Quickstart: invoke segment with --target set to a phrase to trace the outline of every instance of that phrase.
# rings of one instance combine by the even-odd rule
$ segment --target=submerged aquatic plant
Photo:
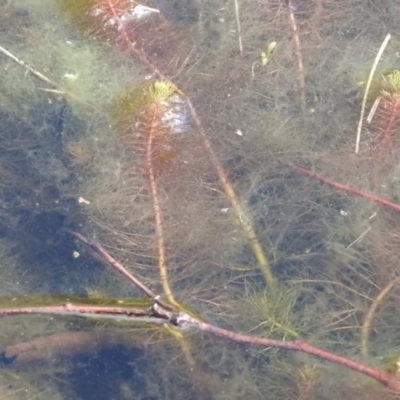
[[[176,92],[184,98],[196,128],[200,136],[223,189],[242,227],[243,232],[247,237],[260,269],[268,285],[272,287],[275,285],[273,275],[268,260],[260,242],[250,216],[244,205],[240,200],[221,163],[216,153],[200,118],[190,98],[179,88],[175,85],[159,65],[162,65],[162,57],[158,56],[153,60],[154,51],[152,50],[153,44],[157,42],[156,35],[161,35],[163,40],[168,39],[162,44],[156,44],[157,48],[166,50],[174,45],[168,35],[160,27],[160,23],[156,22],[156,28],[141,25],[136,19],[128,26],[124,25],[123,17],[131,13],[132,8],[132,1],[120,3],[114,0],[100,1],[88,0],[83,8],[80,3],[73,0],[62,1],[62,9],[67,11],[79,24],[99,26],[107,29],[111,25],[113,34],[118,36],[122,35],[123,42],[145,66],[151,70],[154,75],[166,84],[176,88]],[[138,29],[139,33],[145,31],[150,35],[145,39],[138,39],[137,34],[133,29]],[[104,24],[104,15],[110,16],[115,21],[110,25],[107,18]],[[101,13],[97,13],[97,7],[102,4]],[[136,10],[137,3],[133,1],[133,6]],[[144,42],[144,47],[140,46]]]
[[[117,117],[119,125],[129,125],[126,141],[140,154],[136,147],[144,140],[146,169],[150,186],[149,190],[153,205],[157,243],[157,261],[164,294],[172,304],[176,303],[168,278],[168,272],[164,225],[165,221],[159,187],[161,169],[166,167],[158,165],[177,156],[177,152],[171,145],[173,138],[181,128],[182,122],[185,118],[183,110],[176,112],[175,107],[177,100],[177,88],[168,81],[157,81],[135,90],[128,94],[124,94],[123,98],[116,107],[121,115]],[[134,128],[138,123],[143,140],[137,137]],[[177,115],[171,123],[172,114]]]
[[[82,323],[87,332],[77,332],[77,321],[67,327],[69,332],[55,332],[6,345],[4,357],[11,366],[41,360],[36,348],[53,350],[51,358],[81,352],[84,347],[92,354],[110,345],[114,323],[124,319],[139,329],[117,328],[114,340],[127,347],[153,348],[144,382],[170,392],[145,395],[160,398],[209,398],[221,396],[236,398],[311,398],[328,397],[329,385],[353,387],[363,394],[368,384],[339,375],[326,377],[318,362],[293,355],[292,351],[308,354],[357,370],[398,392],[399,382],[392,372],[366,366],[376,360],[354,361],[364,317],[387,277],[379,270],[378,251],[372,257],[353,232],[339,230],[345,226],[356,226],[351,196],[341,196],[289,172],[276,159],[301,158],[315,161],[312,134],[307,134],[321,110],[307,115],[313,98],[316,109],[335,102],[323,98],[336,91],[320,89],[317,80],[323,60],[315,59],[317,67],[302,61],[312,48],[304,39],[318,35],[314,21],[327,5],[338,12],[352,2],[306,2],[298,11],[294,4],[262,2],[269,19],[255,22],[244,17],[257,2],[242,5],[236,16],[247,28],[224,37],[228,41],[239,33],[243,49],[239,59],[228,45],[228,60],[211,52],[187,64],[196,71],[188,78],[175,73],[171,59],[165,61],[161,51],[151,52],[147,40],[156,39],[157,30],[148,25],[163,16],[150,5],[142,19],[136,15],[137,3],[130,1],[78,1],[62,3],[89,38],[96,37],[106,43],[104,58],[111,46],[136,55],[143,64],[132,76],[123,83],[134,88],[119,92],[96,116],[69,128],[63,112],[57,120],[61,158],[78,176],[60,181],[68,215],[79,214],[68,219],[69,231],[88,231],[93,241],[75,232],[73,236],[87,245],[93,255],[112,266],[149,298],[142,303],[127,306],[123,297],[111,302],[114,293],[131,297],[131,292],[86,257],[69,235],[52,229],[43,235],[35,217],[25,226],[43,239],[42,247],[62,236],[76,260],[69,262],[77,269],[66,274],[64,264],[51,272],[57,281],[87,274],[97,283],[84,281],[82,288],[103,286],[99,289],[86,289],[88,297],[41,298],[42,303],[29,304],[27,297],[18,307],[13,299],[4,299],[3,315],[38,313],[86,317],[96,322],[96,340],[91,340],[92,325]],[[252,61],[259,59],[260,45],[249,51],[250,38],[260,36],[260,43],[277,41],[276,53],[263,68],[251,70]],[[293,73],[286,38],[294,37],[300,71]],[[282,108],[287,99],[300,92],[303,119],[290,106]],[[333,187],[378,201],[378,196],[339,184],[340,175]],[[295,22],[285,31],[272,17],[277,7],[282,18]],[[291,164],[292,169],[330,184],[330,180]],[[364,328],[374,349],[378,342],[370,325]],[[223,338],[250,345],[244,349],[223,342]],[[209,15],[227,11],[210,3]],[[376,353],[389,352],[394,339]],[[187,91],[174,84],[187,79]],[[76,194],[83,195],[80,209],[74,200]],[[134,382],[123,393],[131,399]],[[327,30],[322,37],[329,38],[339,29]],[[173,55],[172,46],[162,48],[164,54]],[[218,14],[215,25],[229,20]],[[103,293],[94,306],[93,292]],[[204,332],[220,336],[214,342]],[[129,370],[141,371],[128,360]],[[207,46],[211,46],[218,36],[215,32]],[[156,354],[162,361],[160,367],[153,359]],[[274,261],[274,277],[268,260]],[[201,75],[205,86],[196,84]],[[85,138],[79,132],[86,131],[91,138]],[[302,339],[319,344],[316,348]],[[10,147],[14,142],[4,134]],[[336,80],[334,71],[327,79]],[[290,352],[271,351],[272,347]],[[300,88],[290,85],[298,80]],[[389,324],[395,320],[387,313]],[[340,40],[350,34],[345,30]],[[185,391],[190,386],[196,394]],[[256,257],[263,274],[254,262]],[[269,248],[268,259],[263,248]],[[337,356],[348,353],[350,358]]]
[[[374,144],[374,150],[379,158],[391,159],[392,164],[397,161],[393,147],[397,148],[396,144],[397,140],[396,135],[400,125],[400,71],[396,69],[380,77],[380,82],[375,84],[381,89],[377,90],[378,94],[374,96],[372,110],[368,119],[372,125],[372,129],[375,133]]]

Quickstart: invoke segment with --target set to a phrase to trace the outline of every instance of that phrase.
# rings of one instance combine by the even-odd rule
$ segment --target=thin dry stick
[[[241,32],[240,13],[239,9],[239,5],[238,0],[234,0],[235,10],[236,26],[237,24],[238,39],[240,55],[243,55],[243,50]]]
[[[400,381],[395,376],[383,371],[377,370],[360,363],[313,346],[301,340],[287,341],[276,340],[267,338],[251,336],[233,332],[201,321],[197,318],[191,316],[184,312],[179,312],[167,310],[156,304],[149,308],[143,309],[116,307],[103,307],[78,305],[69,303],[58,306],[9,308],[0,309],[0,315],[25,315],[40,314],[71,315],[75,316],[88,317],[92,316],[117,319],[126,318],[133,322],[139,322],[143,321],[158,324],[168,324],[173,327],[180,328],[184,330],[190,329],[209,333],[237,343],[242,343],[254,346],[261,346],[265,348],[271,347],[286,350],[301,352],[348,368],[363,374],[373,379],[392,390],[398,394],[400,393]]]
[[[18,58],[10,52],[1,46],[0,47],[0,52],[2,53],[24,68],[30,72],[38,78],[48,84],[52,86],[57,87],[57,84],[26,63]]]
[[[357,130],[356,144],[355,149],[355,153],[358,154],[359,150],[361,134],[362,127],[365,111],[366,104],[369,92],[373,77],[375,73],[377,66],[388,43],[392,35],[388,34],[381,45],[379,50],[377,54],[370,72],[365,91],[362,104]]]
[[[296,49],[296,53],[298,69],[298,77],[300,93],[300,99],[301,107],[303,115],[305,114],[306,106],[306,96],[305,94],[306,90],[305,77],[304,64],[303,60],[301,43],[299,35],[299,31],[293,9],[292,9],[288,3],[289,15],[290,23],[292,28]]]
[[[400,275],[398,277],[385,286],[375,299],[373,301],[368,311],[365,316],[361,329],[361,351],[364,356],[368,356],[369,350],[369,334],[371,327],[372,321],[376,313],[377,309],[388,295],[393,288],[400,280]]]
[[[56,82],[53,81],[29,65],[1,46],[0,47],[0,52],[2,53],[15,62],[30,72],[39,79],[55,88],[53,90],[49,89],[40,89],[46,92],[59,94],[65,96],[67,96],[77,102],[84,105],[87,108],[97,111],[97,109],[93,106],[84,102],[78,98],[73,94],[69,92],[64,90],[58,86]]]
[[[0,309],[0,315],[28,315],[39,314],[62,315],[70,315],[84,317],[95,316],[112,319],[117,319],[128,318],[140,322],[150,322],[158,324],[163,324],[169,321],[177,313],[166,310],[154,312],[153,307],[142,308],[122,307],[114,307],[96,306],[75,304],[70,302],[65,303],[60,305],[48,306],[21,307]]]
[[[155,300],[159,297],[155,294],[148,288],[137,279],[121,264],[105,251],[102,246],[98,243],[92,242],[87,239],[79,233],[72,231],[68,231],[70,234],[93,250],[100,258],[112,267],[116,271],[126,278],[134,287],[138,288],[150,298]]]
[[[366,230],[359,235],[356,239],[347,246],[346,245],[346,249],[350,248],[355,245],[359,243],[371,229],[371,226],[369,226]],[[376,214],[375,212],[374,214]],[[371,219],[370,217],[369,219]]]
[[[269,262],[259,241],[248,212],[241,203],[220,162],[216,154],[194,106],[188,96],[171,81],[155,64],[151,62],[143,52],[137,49],[130,39],[128,32],[124,29],[124,25],[114,5],[111,0],[106,0],[115,20],[118,21],[118,26],[124,40],[129,46],[134,55],[145,65],[152,70],[156,77],[163,80],[177,88],[177,93],[185,98],[196,127],[201,135],[205,149],[209,152],[211,160],[221,183],[228,198],[237,216],[240,221],[244,232],[250,243],[251,247],[260,269],[267,284],[272,288],[276,286]]]

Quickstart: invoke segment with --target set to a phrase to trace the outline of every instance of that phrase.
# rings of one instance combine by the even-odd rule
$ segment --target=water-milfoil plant
[[[397,140],[396,136],[398,132],[400,121],[400,71],[395,69],[387,73],[381,75],[379,81],[375,83],[377,87],[374,91],[377,95],[374,95],[372,110],[368,119],[372,127],[372,131],[374,132],[373,149],[379,162],[388,163],[392,165],[397,161],[395,154]]]
[[[146,44],[157,42],[156,35],[161,35],[164,44],[157,44],[157,49],[165,50],[172,46],[170,35],[160,30],[160,25],[164,26],[163,19],[157,15],[161,20],[157,21],[155,28],[150,21],[150,26],[144,25],[136,18],[124,18],[134,13],[139,4],[135,2],[108,0],[103,1],[85,0],[84,5],[74,0],[67,0],[60,3],[61,9],[70,15],[89,35],[92,29],[111,35],[111,40],[121,40],[124,44],[146,68],[150,69],[154,76],[170,86],[175,87],[175,91],[183,97],[186,103],[194,124],[202,140],[202,145],[207,152],[224,191],[242,227],[244,235],[248,238],[249,244],[263,276],[269,286],[274,287],[275,283],[270,264],[262,245],[259,240],[252,220],[248,211],[236,192],[216,152],[191,99],[186,95],[184,91],[174,84],[162,67],[162,57],[158,56],[153,60],[154,50]],[[146,20],[153,17],[153,13],[148,13],[142,18]],[[147,36],[144,40],[138,38],[145,30]],[[145,46],[141,46],[143,42]]]

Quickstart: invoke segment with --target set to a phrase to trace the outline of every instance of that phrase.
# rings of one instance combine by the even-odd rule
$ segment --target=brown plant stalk
[[[115,34],[122,37],[123,41],[130,51],[137,57],[140,62],[152,71],[155,77],[164,81],[175,87],[177,93],[183,97],[186,101],[195,125],[202,138],[204,148],[209,154],[211,162],[227,197],[231,205],[241,224],[244,233],[248,240],[261,272],[266,282],[271,288],[275,287],[275,282],[270,265],[258,237],[252,221],[247,210],[241,202],[220,161],[214,150],[213,146],[197,112],[189,97],[162,71],[149,58],[141,49],[136,46],[135,39],[127,28],[125,23],[121,18],[123,10],[118,9],[113,0],[107,0],[105,5],[108,6],[108,10],[115,22]]]
[[[154,324],[167,324],[172,327],[187,330],[206,332],[232,341],[238,343],[242,343],[254,346],[260,346],[266,348],[271,347],[280,349],[305,353],[348,368],[370,377],[381,384],[400,394],[400,382],[392,375],[386,372],[375,369],[358,362],[321,349],[311,345],[301,340],[285,341],[271,339],[241,334],[224,329],[211,324],[206,323],[181,311],[171,311],[164,308],[156,303],[151,307],[146,309],[117,307],[107,307],[76,305],[72,303],[66,303],[59,306],[8,308],[0,309],[0,315],[4,316],[19,315],[45,314],[102,317],[118,319],[127,319],[133,322],[148,322]],[[29,346],[28,342],[25,346]]]
[[[253,346],[271,347],[286,350],[302,352],[351,369],[369,377],[400,394],[400,382],[392,375],[384,371],[377,370],[360,363],[313,346],[301,340],[287,341],[277,340],[241,334],[227,330],[205,322],[194,316],[190,315],[186,312],[164,304],[158,301],[158,297],[155,297],[152,306],[136,307],[115,307],[86,305],[67,302],[63,304],[51,306],[13,307],[0,308],[0,316],[45,314],[86,317],[121,319],[137,322],[145,322],[164,326],[166,325],[183,332],[188,330],[206,332],[239,343],[243,343]],[[105,261],[114,269],[128,279],[140,290],[152,297],[152,292],[143,284],[129,273],[123,265],[113,259],[100,245],[90,242],[81,235],[71,232],[74,236],[88,245]],[[34,346],[35,339],[31,342],[15,346],[15,350],[18,354],[19,348],[27,348]],[[63,343],[63,347],[68,346],[67,343]],[[8,351],[13,352],[12,346]],[[54,345],[58,346],[56,340]]]
[[[166,262],[165,240],[164,235],[162,210],[161,209],[160,200],[153,162],[153,144],[158,131],[162,112],[161,106],[158,102],[154,102],[150,107],[147,126],[148,130],[147,135],[146,158],[147,168],[149,178],[151,195],[153,204],[157,242],[158,257],[157,258],[161,281],[164,293],[169,302],[173,304],[177,304],[169,283]]]

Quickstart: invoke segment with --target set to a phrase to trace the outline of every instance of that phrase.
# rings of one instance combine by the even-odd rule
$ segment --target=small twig
[[[243,50],[241,32],[240,14],[238,0],[234,0],[235,8],[235,14],[237,29],[238,35],[238,39],[240,55],[243,55]]]
[[[346,249],[350,248],[355,245],[359,243],[371,229],[371,226],[369,226],[366,230],[359,235],[356,239],[347,246],[346,245]]]
[[[184,320],[189,316],[184,316],[177,321],[179,326],[187,325],[201,331],[210,333],[238,343],[246,343],[255,346],[261,346],[265,348],[271,347],[276,348],[290,350],[309,354],[327,361],[341,365],[370,377],[396,392],[400,394],[400,382],[392,375],[383,371],[371,368],[358,362],[318,348],[300,340],[290,341],[283,341],[259,337],[254,337],[232,332],[216,326],[199,321],[189,317],[189,321]]]
[[[381,45],[379,50],[377,54],[370,72],[365,91],[362,104],[359,121],[358,123],[357,132],[355,152],[357,155],[359,152],[360,140],[362,127],[365,111],[366,104],[369,92],[373,77],[375,73],[377,66],[388,43],[392,35],[388,34]]]
[[[55,89],[51,89],[41,88],[40,90],[51,93],[60,94],[64,96],[67,96],[78,103],[83,104],[86,108],[90,108],[93,111],[98,111],[93,105],[86,103],[80,99],[74,94],[64,90],[58,86],[56,82],[53,81],[29,65],[1,46],[0,47],[0,53],[2,53],[15,62],[30,72],[39,79],[50,85]]]
[[[300,102],[303,115],[305,114],[306,106],[306,96],[305,94],[306,90],[305,77],[304,64],[303,60],[301,43],[297,24],[293,8],[290,5],[290,1],[287,2],[289,13],[289,17],[293,33],[296,48],[296,52],[298,68],[298,77],[300,92]]]
[[[15,62],[26,69],[38,78],[52,86],[57,87],[57,84],[35,69],[23,61],[18,58],[10,52],[1,46],[0,47],[0,52],[2,53]]]
[[[381,100],[382,100],[382,96],[379,96],[375,101],[370,111],[366,120],[369,125],[372,121],[373,117],[374,116],[377,109],[379,105]]]
[[[143,292],[150,298],[157,300],[158,296],[155,294],[130,273],[127,269],[104,250],[102,246],[98,243],[92,242],[87,239],[79,233],[71,231],[68,231],[69,233],[92,249],[100,258],[108,264],[115,270],[123,276],[137,288],[138,288]]]
[[[91,316],[95,316],[107,318],[123,318],[121,317],[136,318],[140,321],[143,319],[155,318],[155,322],[159,322],[160,316],[158,315],[155,317],[149,312],[149,309],[141,309],[121,307],[92,306],[86,305],[79,305],[67,302],[67,303],[57,306],[38,306],[28,307],[8,308],[0,309],[0,315],[4,316],[19,315],[45,314],[58,315]]]
[[[375,369],[355,361],[313,346],[301,340],[288,341],[276,340],[268,338],[246,335],[227,330],[204,322],[183,312],[169,311],[156,304],[147,309],[140,309],[117,307],[106,307],[77,305],[69,303],[59,306],[16,308],[0,309],[0,315],[54,314],[57,315],[71,315],[83,317],[127,318],[133,322],[138,322],[142,321],[164,325],[165,324],[184,330],[188,329],[191,330],[209,333],[237,343],[242,343],[254,346],[261,346],[265,348],[271,347],[284,350],[288,350],[305,353],[345,367],[366,375],[399,394],[400,392],[400,382],[392,375],[386,372]]]

